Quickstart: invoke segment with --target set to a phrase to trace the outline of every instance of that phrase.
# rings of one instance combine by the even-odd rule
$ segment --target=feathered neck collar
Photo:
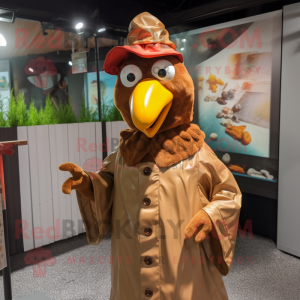
[[[205,136],[204,132],[200,130],[199,126],[195,124],[183,124],[179,126],[157,134],[153,138],[149,138],[139,130],[129,129],[121,131],[120,149],[120,153],[125,161],[126,165],[131,166],[141,162],[154,162],[157,166],[162,168],[171,166],[195,154],[199,150],[200,150],[204,142]]]

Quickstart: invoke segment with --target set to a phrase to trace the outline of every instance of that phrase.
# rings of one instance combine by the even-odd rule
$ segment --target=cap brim
[[[137,45],[125,46],[117,46],[110,50],[107,55],[104,64],[104,71],[111,75],[117,75],[122,64],[127,58],[129,53],[132,53],[141,57],[146,58],[150,58],[171,55],[176,56],[183,63],[183,59],[182,54],[178,52],[172,48],[166,45],[162,44],[149,44],[145,45],[135,44]]]

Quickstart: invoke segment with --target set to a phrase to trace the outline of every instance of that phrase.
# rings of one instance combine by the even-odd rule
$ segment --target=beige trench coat
[[[99,174],[87,172],[92,180],[95,197],[94,201],[89,201],[77,193],[78,202],[86,230],[88,242],[97,245],[107,234],[112,224],[111,250],[112,276],[111,300],[224,300],[228,298],[221,276],[228,273],[233,256],[241,202],[241,193],[232,173],[205,144],[202,149],[192,156],[171,167],[159,169],[154,163],[146,162],[130,167],[126,166],[118,150],[105,159],[104,167]],[[193,238],[186,240],[184,231],[189,222],[200,209],[205,210],[213,221],[214,229],[203,242],[197,244]]]

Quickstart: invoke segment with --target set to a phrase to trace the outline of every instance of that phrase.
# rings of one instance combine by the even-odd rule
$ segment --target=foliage
[[[4,101],[1,97],[0,95],[0,128],[3,127],[7,127],[7,123],[5,111]]]
[[[66,104],[59,104],[57,109],[49,96],[46,99],[46,103],[44,108],[37,109],[32,99],[28,109],[25,102],[25,98],[23,93],[18,94],[15,96],[12,90],[8,99],[8,103],[6,106],[0,94],[0,127],[30,126],[39,125],[60,124],[82,122],[98,122],[98,111],[93,111],[85,106],[85,100],[82,98],[81,105],[80,114],[79,118],[76,117],[70,102]],[[104,97],[101,106],[102,121],[106,122],[122,120],[122,116],[118,110],[114,105],[107,105],[106,97]],[[109,101],[113,103],[113,100]]]
[[[58,123],[57,112],[57,110],[54,105],[52,101],[48,95],[46,99],[46,104],[44,109],[40,109],[39,114],[40,121],[41,125],[45,125],[56,124]]]
[[[85,101],[83,98],[81,102],[81,106],[80,113],[79,122],[94,122],[98,121],[98,113],[97,111],[93,111],[85,106]]]
[[[116,105],[107,105],[107,100],[106,98],[102,98],[101,109],[101,117],[103,122],[116,121],[123,121],[123,119],[120,112],[119,111],[115,106]],[[113,98],[112,100],[109,102],[113,102]]]
[[[16,100],[13,93],[13,89],[10,94],[10,96],[8,100],[8,107],[7,114],[6,112],[8,126],[11,127],[18,126],[17,106]]]
[[[103,122],[107,122],[110,121],[108,117],[109,112],[109,108],[110,108],[106,103],[106,98],[103,97],[102,99],[104,99],[101,102],[101,118]]]
[[[119,110],[113,105],[109,108],[107,116],[108,120],[121,121],[123,121],[123,119]]]
[[[39,114],[34,104],[34,102],[32,99],[29,106],[29,111],[28,126],[41,125],[41,122]]]
[[[59,108],[57,112],[56,111],[57,116],[57,120],[58,124],[69,123],[74,123],[78,122],[72,107],[70,102],[67,104],[59,104]]]
[[[16,115],[17,121],[15,126],[26,126],[28,123],[28,111],[26,105],[24,101],[24,94],[22,93],[23,94],[18,94],[16,98]]]

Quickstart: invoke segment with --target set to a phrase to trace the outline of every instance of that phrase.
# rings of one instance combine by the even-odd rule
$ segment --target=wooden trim
[[[19,145],[17,146],[26,145],[28,144],[27,141],[28,140],[16,140],[14,141],[10,141],[0,142],[0,143],[4,145],[8,144]]]

